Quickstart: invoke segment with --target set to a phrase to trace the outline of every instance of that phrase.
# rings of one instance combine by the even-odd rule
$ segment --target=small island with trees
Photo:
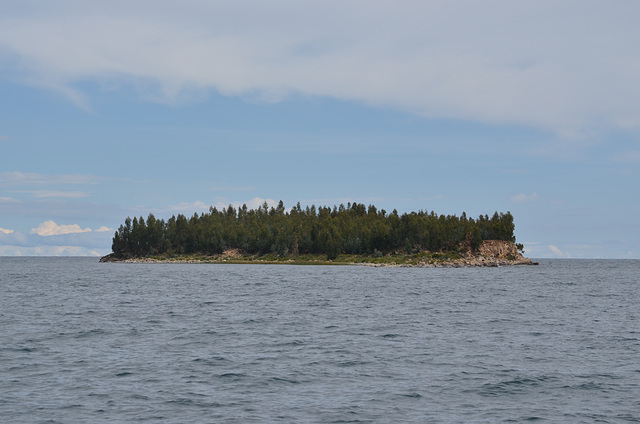
[[[524,245],[516,244],[514,218],[510,212],[481,215],[476,219],[470,218],[463,212],[460,217],[453,215],[438,215],[434,212],[421,211],[399,214],[396,209],[389,213],[374,206],[355,203],[331,207],[313,205],[302,208],[299,203],[288,211],[281,200],[276,207],[270,207],[265,203],[257,209],[248,209],[246,205],[235,209],[232,205],[221,209],[211,207],[208,213],[194,214],[190,219],[180,213],[165,221],[149,214],[146,220],[142,217],[127,218],[114,234],[111,254],[101,258],[101,262],[254,263],[313,264],[354,264],[376,266],[462,267],[537,264],[522,255]]]

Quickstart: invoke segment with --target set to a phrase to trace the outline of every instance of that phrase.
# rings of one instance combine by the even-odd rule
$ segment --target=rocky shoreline
[[[311,265],[347,265],[381,267],[407,267],[430,268],[461,268],[494,267],[524,265],[539,265],[530,259],[523,256],[517,249],[514,243],[494,240],[484,242],[477,252],[467,251],[461,258],[453,259],[435,259],[431,257],[426,257],[422,260],[414,263],[392,262],[379,262],[374,260],[355,262],[351,261],[301,260],[294,258],[283,260],[266,260],[262,258],[246,257],[236,250],[229,250],[220,255],[204,257],[152,258],[147,257],[129,258],[119,258],[111,254],[101,258],[99,262],[111,262],[149,264],[181,264],[224,263],[247,264],[273,264],[294,265],[298,264]]]
[[[514,260],[479,257],[451,260],[420,262],[416,264],[360,262],[351,262],[317,261],[316,265],[344,265],[378,267],[404,267],[427,268],[468,268],[513,266],[524,265],[538,265],[538,263],[532,261],[528,258],[518,259]],[[110,262],[144,264],[201,264],[205,263],[214,264],[271,264],[294,265],[299,264],[314,265],[308,261],[298,262],[293,259],[282,261],[254,260],[229,260],[207,259],[194,259],[172,258],[163,259],[149,258],[133,258],[121,259],[102,257],[99,262]]]
[[[520,265],[538,265],[538,262],[534,262],[527,258],[508,260],[510,259],[500,259],[480,257],[475,257],[470,259],[466,258],[458,260],[437,262],[421,264],[416,265],[416,267],[435,268],[463,268],[486,267],[517,266]]]

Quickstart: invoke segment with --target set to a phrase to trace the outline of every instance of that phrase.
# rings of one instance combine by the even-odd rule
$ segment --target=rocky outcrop
[[[485,240],[477,251],[479,255],[487,258],[504,259],[514,260],[515,259],[524,259],[523,255],[518,250],[515,243],[506,241],[496,240]]]
[[[482,244],[475,252],[468,250],[464,256],[460,259],[448,261],[434,261],[424,262],[418,265],[426,267],[491,267],[521,265],[538,265],[537,261],[532,263],[531,259],[524,257],[518,250],[514,242],[495,240],[485,240]]]
[[[105,256],[101,257],[99,262],[121,262],[122,260],[122,259],[117,257],[112,253]]]

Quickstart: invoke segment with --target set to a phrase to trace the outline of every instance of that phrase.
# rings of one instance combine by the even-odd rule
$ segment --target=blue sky
[[[0,0],[0,255],[102,255],[110,252],[112,234],[127,216],[191,214],[216,206],[269,203],[333,205],[355,201],[402,212],[422,209],[447,214],[490,215],[495,211],[512,211],[516,220],[516,237],[530,257],[640,258],[640,175],[640,63],[639,2],[559,1],[516,2],[501,0],[482,2],[416,1],[181,1],[68,1],[46,2]]]

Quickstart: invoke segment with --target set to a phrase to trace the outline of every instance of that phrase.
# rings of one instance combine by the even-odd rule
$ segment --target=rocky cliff
[[[419,265],[426,267],[490,267],[520,265],[538,265],[537,261],[532,263],[531,259],[524,257],[518,250],[514,242],[495,240],[485,240],[475,252],[468,249],[461,259],[448,261],[432,262],[425,262]]]

